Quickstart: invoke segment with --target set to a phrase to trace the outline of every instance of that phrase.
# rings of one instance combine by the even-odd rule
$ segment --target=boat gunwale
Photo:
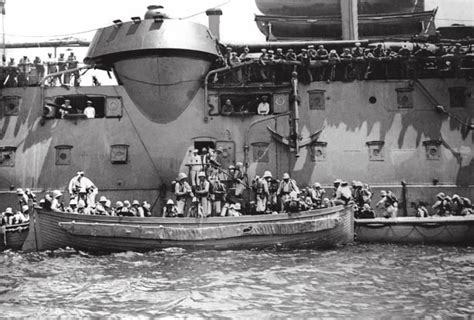
[[[398,225],[409,225],[423,227],[432,227],[436,225],[442,226],[449,224],[474,224],[474,216],[451,216],[449,217],[430,217],[426,218],[416,217],[405,217],[389,218],[361,219],[354,219],[355,227],[384,227]]]
[[[338,206],[333,207],[292,213],[267,214],[261,215],[244,215],[236,217],[215,217],[199,218],[147,217],[122,217],[114,216],[92,215],[79,214],[62,212],[56,212],[51,210],[47,210],[36,206],[35,211],[39,214],[43,214],[52,215],[59,219],[70,220],[76,220],[93,222],[112,223],[127,223],[143,225],[182,225],[186,226],[205,225],[217,225],[240,224],[251,223],[280,222],[318,218],[324,217],[339,213],[348,209],[350,207]]]

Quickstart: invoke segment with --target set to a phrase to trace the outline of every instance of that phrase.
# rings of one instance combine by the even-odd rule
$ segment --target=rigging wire
[[[90,29],[88,30],[75,32],[66,34],[44,35],[25,35],[19,34],[5,33],[6,36],[13,37],[37,38],[48,38],[61,37],[65,37],[83,34],[94,32],[102,28],[103,27],[99,27],[97,28]],[[188,16],[176,18],[176,19],[181,20],[187,19],[206,13],[207,9],[190,15]],[[221,3],[216,6],[212,7],[215,8],[219,8],[224,6],[232,2],[234,0],[228,0],[226,1]]]
[[[205,11],[198,12],[194,14],[187,16],[178,18],[179,20],[183,20],[186,19],[200,15],[206,13],[207,10],[203,10]],[[232,2],[232,0],[228,0],[228,1],[222,3],[218,5],[213,7],[214,9],[217,8],[224,6]]]

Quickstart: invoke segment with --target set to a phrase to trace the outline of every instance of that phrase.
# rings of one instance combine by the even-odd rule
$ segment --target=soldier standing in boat
[[[175,184],[175,194],[176,198],[178,215],[183,216],[184,216],[184,212],[186,205],[187,199],[193,196],[192,188],[186,180],[188,176],[184,173],[180,173],[178,177],[178,181]]]
[[[255,185],[256,199],[256,210],[257,214],[263,214],[266,212],[267,208],[268,200],[270,196],[269,187],[269,183],[272,179],[272,175],[270,171],[265,171],[263,177],[256,177]]]
[[[287,203],[290,199],[290,193],[295,192],[296,192],[296,194],[300,193],[300,191],[294,179],[290,179],[290,175],[288,173],[284,173],[276,194],[279,199],[280,203],[280,211],[284,211],[286,209],[286,205]]]
[[[205,172],[201,171],[198,175],[199,181],[195,188],[195,194],[198,198],[200,202],[200,204],[202,208],[202,212],[205,217],[209,216],[211,213],[211,207],[209,201],[209,194],[210,186],[209,182],[206,178],[206,176]]]
[[[189,154],[187,166],[189,167],[189,173],[192,187],[196,185],[198,181],[198,177],[197,176],[200,171],[201,171],[202,167],[202,163],[201,158],[198,154],[199,150],[195,149],[189,152],[191,153]]]
[[[215,216],[220,216],[225,199],[226,195],[226,188],[224,184],[219,180],[217,176],[213,176],[210,180],[210,197],[212,209],[212,215]]]
[[[68,186],[68,190],[71,198],[76,198],[77,200],[82,199],[86,204],[87,207],[95,205],[95,197],[98,192],[97,188],[91,180],[84,176],[84,171],[78,171],[75,177],[71,179]]]

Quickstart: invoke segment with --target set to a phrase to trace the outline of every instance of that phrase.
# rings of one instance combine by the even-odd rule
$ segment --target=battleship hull
[[[327,209],[288,214],[229,217],[190,218],[140,218],[95,216],[71,214],[48,211],[37,208],[35,215],[36,221],[35,232],[31,234],[28,242],[30,249],[51,250],[68,247],[95,252],[138,251],[154,250],[175,247],[190,249],[243,249],[262,248],[279,246],[284,247],[310,248],[331,247],[352,242],[353,238],[353,210],[348,207],[336,207]],[[30,239],[36,235],[36,240]]]
[[[261,12],[266,15],[302,16],[311,16],[340,15],[341,11],[340,0],[256,0],[256,5]],[[416,0],[400,0],[396,1],[388,0],[358,0],[358,14],[406,13],[420,11],[424,11],[424,1]]]
[[[222,148],[222,170],[241,161],[249,180],[269,169],[276,178],[287,172],[303,187],[318,181],[329,187],[336,178],[368,182],[375,191],[390,189],[400,195],[400,181],[407,179],[410,186],[406,201],[433,201],[437,192],[454,193],[473,198],[474,173],[473,132],[468,125],[474,117],[473,82],[466,77],[440,73],[417,79],[397,77],[358,81],[300,81],[293,91],[290,73],[278,84],[271,80],[233,81],[248,70],[254,75],[270,74],[269,66],[255,65],[217,71],[215,62],[222,48],[206,27],[181,20],[155,18],[118,24],[99,30],[91,44],[86,60],[93,66],[115,72],[120,83],[115,86],[48,87],[2,87],[0,102],[0,201],[14,206],[17,201],[13,190],[20,187],[32,189],[39,197],[55,189],[66,190],[69,181],[77,171],[84,171],[99,189],[99,193],[112,201],[135,200],[151,202],[153,215],[159,215],[168,198],[174,198],[171,183],[181,171],[189,174],[188,160],[194,149]],[[67,98],[80,113],[90,100],[96,109],[96,119],[87,119],[81,114],[61,118],[57,110],[44,111],[47,104],[62,105]],[[269,98],[270,114],[264,117],[256,113],[258,102],[265,95]],[[221,110],[227,98],[231,100],[239,111],[230,114]],[[298,115],[294,113],[294,92],[298,94]],[[288,66],[280,65],[275,71],[281,72]],[[301,76],[305,70],[297,66],[297,71]],[[443,106],[447,113],[440,112],[438,105]]]
[[[358,242],[418,244],[439,244],[462,245],[474,245],[474,216],[458,217],[434,217],[426,218],[404,217],[393,219],[387,219],[383,218],[356,220],[355,227],[356,238]]]

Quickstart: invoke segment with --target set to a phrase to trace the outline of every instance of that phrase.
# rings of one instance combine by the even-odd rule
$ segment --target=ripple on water
[[[100,256],[69,250],[29,254],[6,252],[0,254],[0,303],[3,313],[12,317],[107,317],[113,315],[119,317],[192,317],[267,318],[296,318],[319,317],[347,318],[420,317],[466,316],[474,314],[474,248],[378,245],[354,245],[334,250],[264,251],[186,251],[174,248],[169,250],[146,253],[127,252]]]

